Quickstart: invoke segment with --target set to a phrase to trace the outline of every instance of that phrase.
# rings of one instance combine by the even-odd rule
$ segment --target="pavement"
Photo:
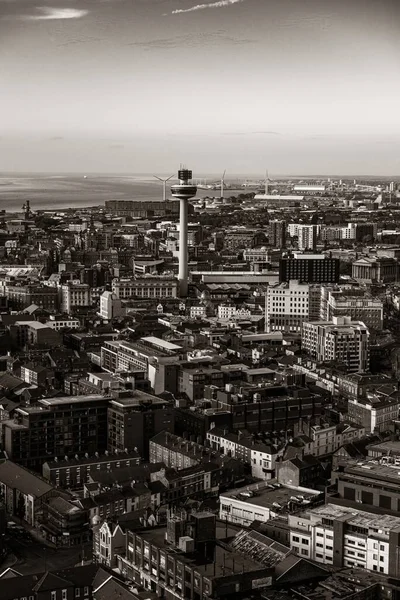
[[[52,571],[72,567],[78,564],[82,559],[82,549],[84,554],[84,558],[91,559],[92,553],[92,545],[78,546],[67,548],[51,548],[42,542],[38,541],[28,534],[23,535],[12,532],[5,539],[5,543],[8,550],[8,555],[5,560],[0,566],[0,572],[11,566],[24,575],[47,571]]]

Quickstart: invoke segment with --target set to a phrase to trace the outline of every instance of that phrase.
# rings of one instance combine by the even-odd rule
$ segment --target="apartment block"
[[[96,451],[100,453],[107,450],[107,413],[110,397],[102,395],[91,395],[87,396],[76,396],[58,397],[39,400],[37,405],[31,407],[17,408],[13,419],[2,423],[3,446],[8,456],[14,461],[22,465],[41,472],[43,463],[50,460],[60,457],[79,455],[86,453],[93,455]]]

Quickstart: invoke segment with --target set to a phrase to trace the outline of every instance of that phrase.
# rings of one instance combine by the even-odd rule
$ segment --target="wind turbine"
[[[226,171],[225,169],[221,179],[221,198],[224,198],[224,191],[225,177]]]
[[[265,195],[268,195],[269,191],[269,180],[268,169],[266,170],[265,183]]]
[[[175,176],[173,175],[171,175],[171,176],[165,179],[163,179],[157,176],[154,176],[155,178],[163,183],[163,201],[166,202],[167,200],[167,194],[166,190],[167,186],[167,182]]]

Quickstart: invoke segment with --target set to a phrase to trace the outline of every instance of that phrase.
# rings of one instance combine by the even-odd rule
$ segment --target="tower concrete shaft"
[[[178,276],[180,296],[186,297],[188,292],[188,219],[188,205],[186,200],[181,198],[180,201],[180,224],[179,247],[179,269]]]
[[[182,168],[178,172],[179,183],[171,187],[171,193],[175,198],[180,200],[180,224],[179,247],[179,270],[178,274],[179,288],[179,293],[181,297],[186,297],[188,293],[188,211],[188,200],[196,195],[197,191],[197,186],[191,183],[192,175],[192,171]]]

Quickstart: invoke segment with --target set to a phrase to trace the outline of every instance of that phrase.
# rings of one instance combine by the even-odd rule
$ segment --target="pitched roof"
[[[37,498],[39,498],[55,488],[30,471],[11,461],[8,460],[0,464],[0,481],[10,488],[17,489],[25,495],[31,495]]]
[[[71,582],[53,573],[46,571],[36,584],[31,590],[37,592],[41,592],[48,591],[58,589],[63,586],[64,587],[72,587],[73,585]]]

